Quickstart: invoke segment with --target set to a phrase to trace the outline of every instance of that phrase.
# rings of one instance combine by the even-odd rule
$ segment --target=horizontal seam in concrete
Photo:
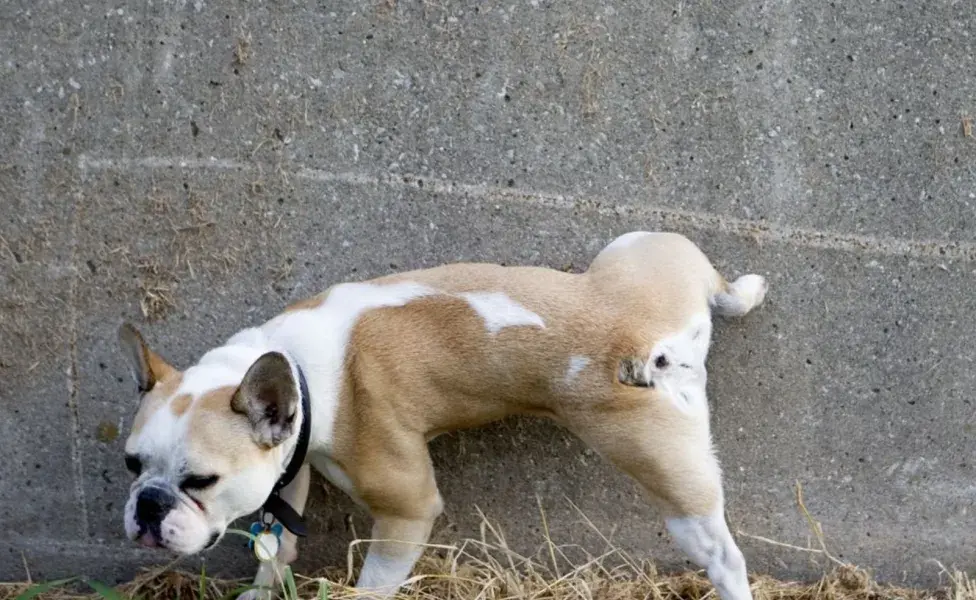
[[[889,237],[822,231],[716,215],[711,213],[650,206],[610,205],[602,200],[511,188],[424,178],[409,174],[393,174],[373,175],[351,172],[333,172],[305,167],[300,167],[288,174],[301,179],[322,182],[418,189],[440,194],[487,199],[496,199],[563,210],[582,210],[608,216],[632,217],[636,220],[655,219],[664,223],[707,231],[715,231],[752,239],[756,242],[781,242],[806,247],[858,253],[934,260],[976,262],[976,243],[952,240],[909,240]],[[200,159],[163,157],[123,158],[93,158],[83,155],[77,160],[83,175],[89,171],[154,169],[217,170],[251,171],[255,168],[247,163],[220,158]]]
[[[28,553],[32,551],[54,553],[64,555],[90,555],[94,553],[118,558],[120,553],[125,553],[132,557],[154,560],[158,560],[160,556],[158,551],[142,548],[128,541],[114,544],[105,543],[93,540],[85,541],[62,540],[47,538],[28,538],[19,540],[15,543],[4,542],[0,547],[6,546],[17,551]]]

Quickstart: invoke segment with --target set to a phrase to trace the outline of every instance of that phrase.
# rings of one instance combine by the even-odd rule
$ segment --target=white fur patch
[[[251,365],[269,349],[269,342],[258,329],[248,329],[248,338],[244,344],[240,334],[236,335],[224,345],[208,351],[196,364],[185,371],[179,387],[174,395],[188,394],[195,399],[211,391],[221,387],[238,385]]]
[[[173,454],[173,445],[184,436],[187,425],[185,416],[176,416],[171,410],[163,408],[155,411],[143,426],[137,439],[129,438],[126,445],[126,452],[132,455],[155,458],[161,464],[153,466],[168,475],[175,474],[179,467],[170,459]]]
[[[730,534],[721,508],[711,515],[700,517],[667,518],[666,525],[676,544],[698,565],[706,569],[709,578],[717,590],[722,600],[751,600],[752,596],[748,581],[745,560]]]
[[[657,368],[655,364],[658,357],[663,355],[669,364],[664,370],[674,366],[688,367],[696,369],[704,367],[709,348],[712,325],[708,313],[697,315],[682,330],[675,334],[659,340],[652,349],[648,363],[652,371],[648,374],[653,374]]]
[[[707,378],[706,361],[709,348],[712,325],[708,314],[702,314],[692,319],[684,329],[675,334],[660,340],[655,344],[645,362],[644,380],[651,382],[668,395],[678,408],[685,412],[692,413],[707,411],[706,386]]]
[[[496,292],[473,292],[460,294],[478,314],[484,320],[486,329],[492,334],[496,334],[503,329],[509,327],[531,326],[545,329],[545,323],[541,317],[516,302],[504,293]]]
[[[398,556],[384,556],[370,549],[365,560],[359,577],[356,584],[356,588],[385,598],[394,595],[409,576],[417,560],[423,552],[423,546],[418,544],[405,550],[401,550],[402,554]]]
[[[763,300],[767,285],[765,280],[762,276],[755,274],[748,274],[740,277],[733,282],[731,286],[736,293],[747,297],[752,300],[757,304]]]
[[[200,512],[181,505],[170,511],[160,524],[161,541],[165,547],[174,552],[181,554],[189,554],[201,551],[210,539],[211,531],[206,518]]]
[[[576,355],[569,358],[569,364],[564,377],[565,383],[570,384],[577,378],[584,368],[589,365],[590,361],[589,357]]]

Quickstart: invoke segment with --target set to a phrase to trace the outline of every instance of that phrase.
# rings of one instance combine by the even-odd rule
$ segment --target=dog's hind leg
[[[752,600],[745,561],[730,533],[724,517],[723,493],[719,466],[712,451],[706,410],[689,413],[668,405],[668,401],[652,392],[633,388],[621,394],[612,406],[595,407],[560,417],[571,429],[593,448],[639,482],[654,502],[664,510],[668,529],[674,541],[695,563],[704,568],[722,600]]]
[[[732,538],[722,510],[722,503],[710,515],[698,516],[668,517],[666,521],[668,530],[677,545],[697,564],[706,569],[709,578],[723,600],[749,600],[752,596],[747,577],[744,557]]]

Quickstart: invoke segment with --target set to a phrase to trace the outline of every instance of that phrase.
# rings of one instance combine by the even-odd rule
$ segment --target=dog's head
[[[140,403],[125,445],[125,463],[134,476],[125,510],[125,529],[129,538],[151,547],[162,547],[180,554],[192,554],[216,545],[232,521],[260,509],[283,471],[287,451],[291,446],[301,396],[292,365],[284,355],[245,346],[226,346],[205,355],[198,364],[181,373],[148,348],[138,330],[124,323],[119,331],[120,342],[131,362],[132,372],[139,389]]]

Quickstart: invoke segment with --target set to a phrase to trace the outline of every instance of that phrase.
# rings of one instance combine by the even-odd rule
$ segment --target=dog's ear
[[[174,367],[170,366],[164,359],[149,349],[142,336],[134,326],[126,322],[121,325],[118,331],[119,342],[129,361],[133,376],[138,385],[140,392],[145,393],[153,389],[156,383],[176,371]]]
[[[231,408],[236,412],[247,416],[252,428],[252,437],[257,444],[267,448],[274,447],[286,439],[293,433],[300,393],[290,365],[285,356],[277,352],[268,352],[260,357],[249,369],[231,401]]]

